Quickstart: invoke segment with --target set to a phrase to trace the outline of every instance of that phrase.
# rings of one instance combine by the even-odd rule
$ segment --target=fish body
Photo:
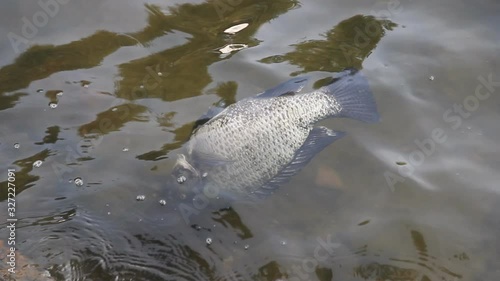
[[[377,121],[378,115],[374,101],[365,78],[357,70],[347,70],[335,76],[331,84],[309,93],[299,93],[308,78],[295,78],[263,93],[240,101],[227,107],[204,124],[196,129],[186,145],[185,153],[179,156],[175,169],[180,183],[194,179],[204,186],[211,185],[225,192],[249,194],[269,194],[286,181],[310,161],[315,154],[334,141],[345,134],[341,132],[336,132],[324,127],[316,127],[315,123],[328,117],[349,117],[366,121]],[[183,170],[185,175],[179,176]]]

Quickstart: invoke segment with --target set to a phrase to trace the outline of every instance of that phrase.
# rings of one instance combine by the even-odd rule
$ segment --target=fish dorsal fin
[[[332,143],[345,135],[343,132],[337,132],[322,126],[313,129],[304,143],[296,153],[291,162],[286,166],[276,175],[267,182],[258,190],[254,193],[259,197],[266,196],[273,193],[278,187],[287,182],[291,177],[297,173],[319,152]]]
[[[216,103],[212,105],[206,113],[196,120],[192,130],[193,132],[199,127],[203,125],[209,121],[214,117],[220,113],[225,110],[225,108],[229,106],[231,104],[228,104],[223,98]]]
[[[223,111],[226,108],[213,105],[203,116],[202,116],[198,119],[196,120],[192,130],[194,132],[195,130],[209,121],[214,117]]]
[[[276,97],[284,95],[292,95],[297,93],[301,91],[301,90],[307,83],[310,77],[302,76],[300,77],[293,78],[285,82],[280,84],[273,88],[267,90],[263,92],[256,96],[256,98],[265,98]]]

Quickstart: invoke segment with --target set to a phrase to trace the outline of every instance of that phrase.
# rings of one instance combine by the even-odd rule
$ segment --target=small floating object
[[[166,204],[166,200],[162,199],[160,200],[159,201],[160,205],[165,206]]]
[[[245,251],[246,250],[248,250],[250,246],[247,244],[244,246]]]
[[[129,148],[125,147],[121,150],[124,152],[128,152],[129,150]]]
[[[81,86],[85,88],[88,88],[91,83],[90,81],[85,80],[81,80],[80,83]]]
[[[58,104],[55,102],[50,102],[49,105],[49,107],[53,109],[57,108]]]
[[[44,91],[44,89],[40,89],[42,88],[38,89],[35,91],[38,93],[43,93]]]
[[[229,44],[220,49],[218,50],[223,54],[228,54],[232,52],[238,51],[243,49],[248,48],[248,45],[244,44]]]
[[[78,177],[74,179],[74,182],[76,186],[83,186],[83,182],[82,178]]]
[[[206,240],[206,244],[209,245],[211,245],[213,241],[212,240],[209,236]]]
[[[187,179],[185,176],[182,175],[177,178],[177,182],[180,184],[185,182]]]
[[[146,197],[144,196],[146,195],[137,195],[136,200],[139,201],[144,201]]]
[[[432,81],[436,78],[434,76],[430,76],[429,79],[430,80]]]
[[[56,93],[56,96],[61,96],[65,93],[62,91],[58,91],[60,92]]]
[[[224,33],[230,34],[234,34],[244,29],[250,25],[247,23],[243,23],[241,24],[240,24],[230,27],[225,30],[224,29]]]
[[[20,148],[20,144],[19,143],[15,143],[14,146],[15,149],[19,149]]]
[[[39,167],[43,164],[43,161],[39,160],[38,160],[34,162],[33,165],[33,166],[38,168]]]

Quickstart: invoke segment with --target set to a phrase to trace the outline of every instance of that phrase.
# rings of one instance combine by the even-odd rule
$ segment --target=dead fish
[[[375,102],[366,79],[360,72],[354,69],[348,69],[333,76],[330,84],[308,93],[299,93],[308,81],[308,77],[297,77],[253,97],[244,99],[223,109],[213,109],[203,117],[209,120],[195,130],[184,148],[184,153],[180,154],[174,167],[173,174],[179,184],[192,183],[188,185],[215,189],[217,193],[255,195],[261,196],[270,194],[299,171],[321,150],[346,134],[321,126],[314,126],[317,122],[326,118],[337,117],[351,118],[367,122],[376,122],[379,118]]]

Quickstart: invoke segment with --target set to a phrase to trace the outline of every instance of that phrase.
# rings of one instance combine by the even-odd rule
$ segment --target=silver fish
[[[356,69],[349,69],[335,75],[330,84],[308,93],[299,93],[309,79],[302,77],[295,78],[253,97],[247,98],[229,106],[220,112],[213,108],[205,117],[213,117],[195,130],[185,147],[184,153],[179,155],[173,172],[179,184],[190,182],[197,186],[216,188],[218,193],[266,195],[271,193],[299,171],[319,152],[327,146],[344,135],[322,126],[313,126],[317,122],[328,117],[345,117],[373,123],[379,119],[375,102],[366,79]]]

